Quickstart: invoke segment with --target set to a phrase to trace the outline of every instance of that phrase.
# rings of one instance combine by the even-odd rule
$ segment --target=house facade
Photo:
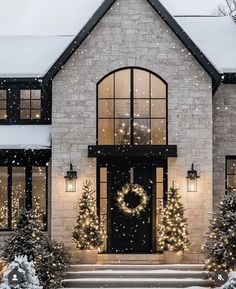
[[[107,237],[102,251],[110,256],[122,254],[155,254],[161,262],[161,253],[157,245],[157,225],[159,221],[159,208],[166,200],[168,187],[173,186],[178,188],[185,208],[191,245],[183,260],[190,263],[201,262],[203,257],[202,247],[212,213],[222,195],[236,189],[236,134],[234,117],[236,105],[236,58],[231,61],[235,68],[223,71],[208,56],[186,32],[186,27],[170,15],[158,0],[127,0],[113,1],[109,0],[104,2],[75,39],[65,41],[56,61],[40,76],[6,76],[1,78],[0,103],[0,126],[2,138],[7,137],[1,144],[0,173],[0,210],[0,241],[4,239],[14,227],[21,206],[32,208],[39,204],[44,213],[43,221],[52,238],[65,242],[76,260],[77,253],[72,234],[78,212],[77,207],[83,183],[90,179],[96,191],[97,209],[101,224]],[[138,217],[127,218],[117,207],[117,192],[129,182],[141,185],[149,197],[146,210]],[[69,169],[70,162],[78,174],[76,192],[66,192],[64,176]],[[199,175],[196,189],[189,193],[186,176],[193,163]],[[138,200],[134,198],[128,200],[132,206],[138,205]],[[236,27],[234,19],[226,18]]]

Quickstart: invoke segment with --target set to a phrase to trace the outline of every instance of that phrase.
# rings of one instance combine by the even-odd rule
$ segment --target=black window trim
[[[230,160],[235,160],[236,163],[236,155],[226,155],[225,160],[225,194],[227,194],[231,192],[231,191],[227,186],[227,176],[230,175],[235,175],[236,177],[236,174],[228,174],[227,165],[227,161]],[[236,187],[234,188],[235,190],[236,192]]]
[[[149,73],[150,75],[154,75],[164,83],[166,87],[166,115],[165,119],[166,123],[166,147],[168,144],[168,83],[159,75],[151,70],[142,67],[136,66],[124,66],[126,67],[121,67],[108,73],[104,76],[97,82],[96,89],[96,145],[98,146],[99,144],[98,139],[99,133],[99,129],[98,125],[99,119],[110,119],[115,121],[117,119],[127,119],[125,118],[117,118],[116,119],[115,114],[113,118],[99,118],[99,104],[98,106],[99,100],[99,88],[100,83],[104,80],[111,75],[123,70],[130,69],[131,71],[130,75],[131,79],[130,96],[130,118],[126,118],[131,121],[130,128],[131,126],[130,138],[130,142],[131,144],[127,146],[133,147],[140,146],[142,145],[134,145],[133,134],[133,125],[134,117],[133,119],[134,113],[134,99],[133,95],[134,91],[133,84],[134,86],[134,71],[135,69],[145,71]],[[151,121],[152,117],[144,118],[145,117],[139,119],[148,119]],[[156,146],[151,144],[150,144],[149,147]],[[161,119],[159,118],[152,118],[155,119]],[[110,146],[108,145],[101,145],[104,146]],[[149,80],[150,82],[151,80],[151,76]],[[114,96],[112,100],[115,100]],[[118,146],[115,143],[114,146]],[[115,78],[113,81],[114,81],[115,84]],[[164,99],[162,98],[157,98],[160,99]],[[123,98],[126,99],[128,98]]]
[[[7,118],[0,120],[0,125],[31,125],[35,124],[46,125],[51,124],[52,100],[52,87],[51,83],[46,85],[42,82],[38,81],[39,82],[12,82],[11,83],[5,82],[0,82],[0,90],[7,90]],[[41,101],[41,119],[20,119],[20,91],[23,90],[28,90],[26,89],[32,90],[37,89],[41,90],[42,94]],[[13,110],[12,105],[14,108]]]
[[[49,177],[50,179],[49,173],[49,169],[47,164],[50,162],[51,156],[51,150],[47,149],[43,150],[20,150],[17,149],[13,150],[0,150],[0,167],[7,167],[8,173],[8,192],[7,190],[8,196],[8,228],[0,229],[0,232],[9,232],[13,231],[11,225],[12,219],[11,208],[12,200],[11,196],[12,174],[12,167],[26,167],[25,174],[25,182],[26,204],[26,208],[31,210],[32,206],[32,167],[45,166],[46,168],[46,225],[44,231],[48,231],[49,227]],[[16,163],[12,161],[18,161]]]

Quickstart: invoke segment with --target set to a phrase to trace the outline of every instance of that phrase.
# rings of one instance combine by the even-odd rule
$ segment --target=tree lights
[[[186,219],[184,217],[184,209],[183,205],[179,201],[180,197],[178,194],[177,189],[170,188],[168,195],[168,199],[165,207],[161,209],[160,213],[161,217],[160,225],[159,223],[158,228],[158,244],[163,251],[167,251],[176,252],[182,251],[183,252],[189,248],[189,244]]]

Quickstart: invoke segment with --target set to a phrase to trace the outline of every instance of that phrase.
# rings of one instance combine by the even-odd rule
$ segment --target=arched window
[[[98,145],[166,145],[166,113],[167,86],[165,82],[154,74],[146,70],[135,68],[126,68],[112,73],[101,80],[98,85],[98,114],[97,131]]]

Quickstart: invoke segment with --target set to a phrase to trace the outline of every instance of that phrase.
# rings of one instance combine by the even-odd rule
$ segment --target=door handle
[[[151,222],[151,218],[149,216],[148,218],[148,224],[152,223]]]

